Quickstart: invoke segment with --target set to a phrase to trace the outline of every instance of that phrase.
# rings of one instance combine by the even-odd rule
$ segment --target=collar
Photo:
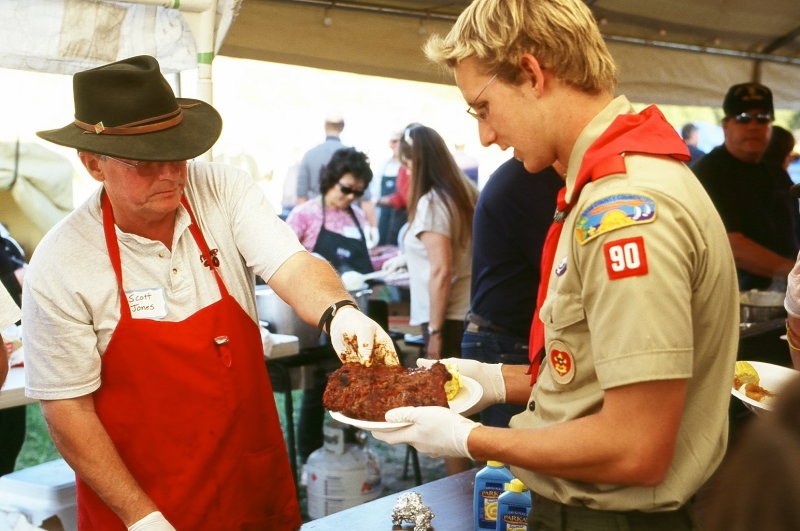
[[[613,121],[618,115],[635,113],[633,106],[625,96],[619,96],[613,100],[586,125],[578,137],[569,158],[568,168],[565,183],[565,199],[568,204],[572,201],[577,177],[587,150],[608,128]]]

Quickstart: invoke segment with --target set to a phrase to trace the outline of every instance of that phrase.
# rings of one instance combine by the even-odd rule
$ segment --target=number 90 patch
[[[610,280],[634,276],[642,276],[648,273],[647,259],[646,254],[644,240],[642,236],[628,238],[617,240],[605,243],[603,247],[606,267],[608,274]]]

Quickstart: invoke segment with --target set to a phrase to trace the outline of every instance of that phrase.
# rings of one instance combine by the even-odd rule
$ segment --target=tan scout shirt
[[[684,504],[717,467],[726,448],[729,394],[738,342],[738,291],[733,258],[723,224],[702,186],[686,166],[670,157],[634,155],[625,156],[627,174],[610,176],[586,185],[566,220],[556,252],[547,297],[540,313],[545,324],[546,360],[532,395],[536,408],[513,417],[512,428],[544,427],[595,413],[602,407],[604,390],[638,382],[668,379],[689,379],[685,409],[678,436],[675,455],[666,479],[656,488],[587,483],[546,476],[515,467],[511,470],[534,492],[562,503],[605,510],[661,511],[675,509]],[[619,97],[600,113],[582,132],[570,158],[567,186],[571,191],[584,152],[618,114],[634,112],[626,98]]]

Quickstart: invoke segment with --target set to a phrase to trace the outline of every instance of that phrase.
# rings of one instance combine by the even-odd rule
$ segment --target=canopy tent
[[[158,58],[164,72],[168,74],[198,68],[198,95],[211,102],[211,60],[218,50],[242,0],[185,0],[181,1],[153,0],[132,0],[128,2],[85,0],[3,0],[0,7],[0,67],[54,73],[69,74],[135,55],[148,54]],[[35,143],[12,142],[0,143],[0,219],[29,255],[47,230],[72,209],[72,189],[73,167],[67,159]]]
[[[198,97],[211,102],[211,62],[214,54],[380,76],[440,83],[453,83],[450,73],[426,61],[420,48],[431,33],[446,33],[469,0],[128,0],[3,0],[0,4],[0,67],[67,74],[133,55],[154,54],[166,73],[198,69]],[[746,80],[758,80],[773,88],[777,108],[800,110],[800,6],[796,0],[635,0],[585,0],[592,10],[620,68],[619,92],[638,102],[719,106],[727,86]],[[0,194],[0,213],[9,216],[8,197],[19,198],[24,188],[43,194],[50,204],[37,214],[39,200],[26,200],[24,208],[30,227],[53,223],[68,207],[58,195],[49,196],[60,184],[42,186],[18,177],[10,193]],[[6,163],[0,170],[8,174],[8,148],[3,146]],[[53,173],[54,178],[69,180],[66,174]],[[27,158],[27,147],[20,152]]]
[[[777,107],[800,110],[800,4],[795,0],[771,0],[765,3],[745,0],[586,0],[594,14],[620,68],[619,92],[638,102],[719,106],[728,86],[747,80],[759,80],[773,89]],[[420,49],[429,34],[447,32],[469,0],[245,0],[220,50],[223,55],[382,76],[440,83],[452,83],[450,74],[427,62]]]
[[[72,210],[72,188],[73,166],[65,157],[35,143],[21,142],[0,142],[0,220],[11,233],[12,237],[21,245],[29,258],[35,246],[50,227]]]

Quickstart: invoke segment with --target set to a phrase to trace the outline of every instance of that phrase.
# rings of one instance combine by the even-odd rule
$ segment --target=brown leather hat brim
[[[172,128],[149,133],[133,135],[120,135],[98,134],[88,132],[74,124],[69,124],[63,128],[36,132],[40,138],[61,145],[99,154],[139,161],[172,161],[193,159],[209,150],[219,137],[222,127],[222,120],[218,112],[209,104],[200,100],[184,98],[176,98],[179,104],[200,104],[183,109],[183,121]]]

